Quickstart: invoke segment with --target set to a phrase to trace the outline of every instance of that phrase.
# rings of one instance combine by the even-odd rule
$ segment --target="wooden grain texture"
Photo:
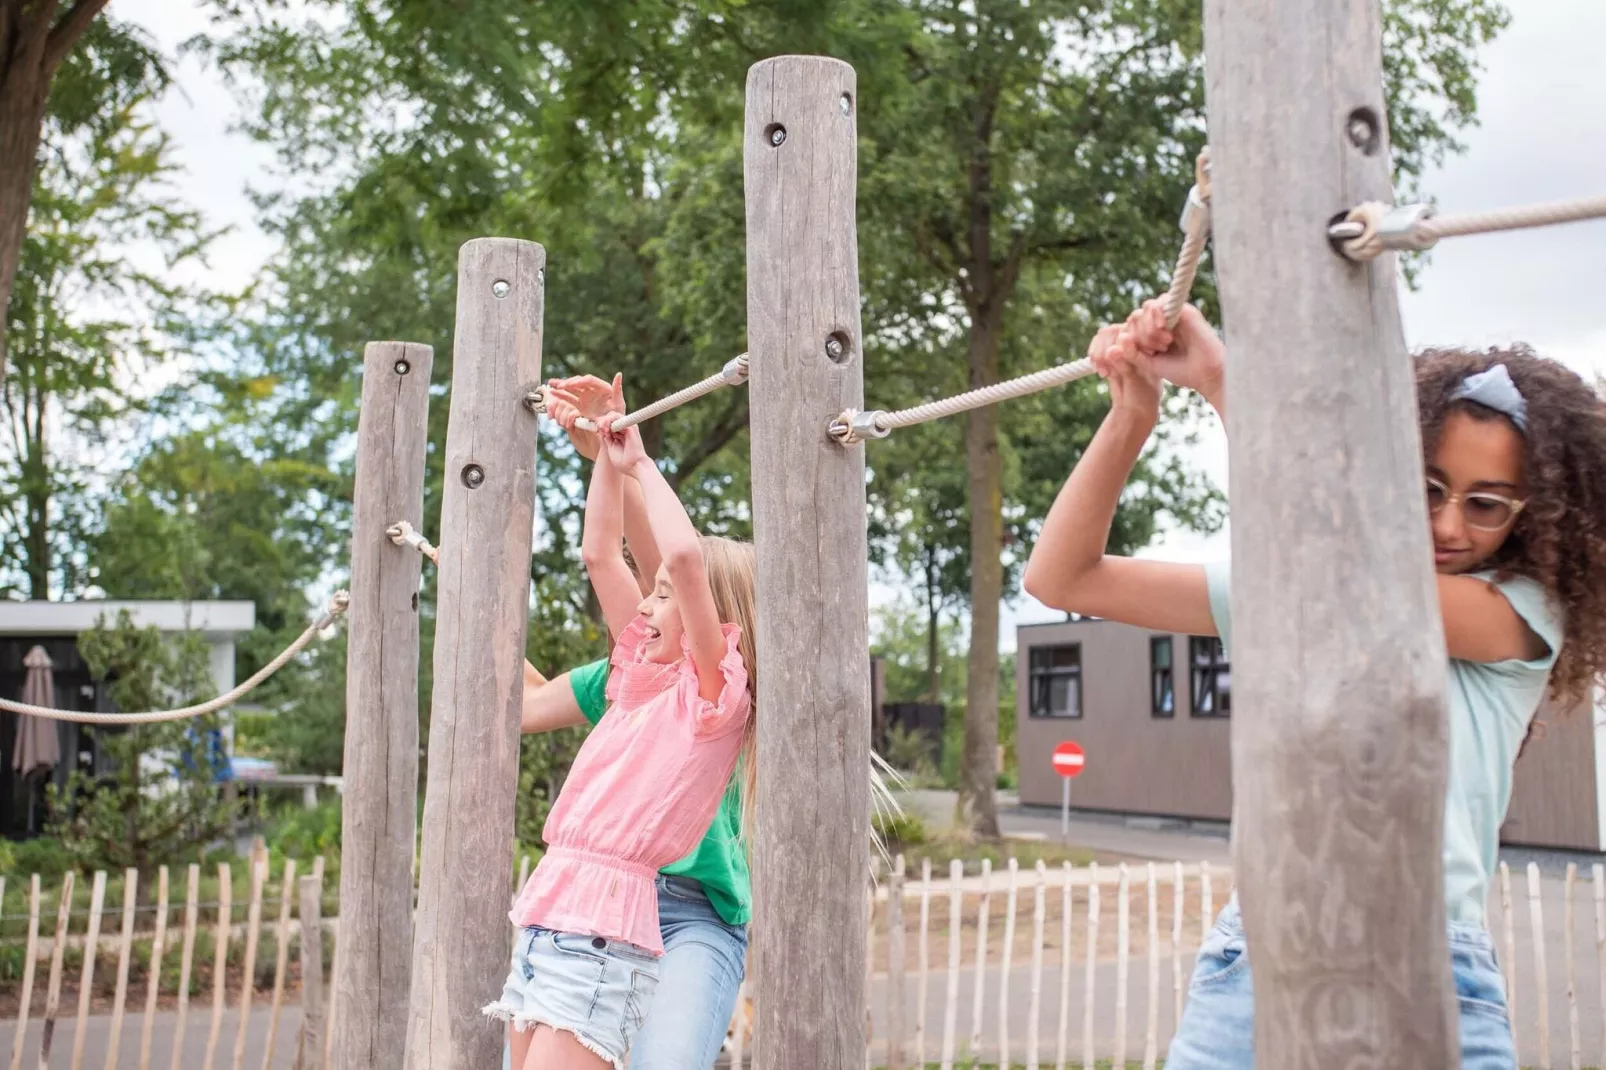
[[[1147,951],[1148,981],[1145,1030],[1144,1070],[1155,1070],[1158,1056],[1160,965],[1160,943],[1158,935],[1158,888],[1156,865],[1151,861],[1147,866]]]
[[[1598,976],[1597,986],[1600,1008],[1600,1021],[1606,1022],[1606,866],[1595,863],[1592,867],[1592,883],[1594,899],[1595,942]],[[1603,1037],[1603,1047],[1599,1063],[1606,1068],[1606,1037]]]
[[[1324,230],[1335,214],[1366,200],[1392,201],[1378,0],[1206,0],[1204,8],[1215,259],[1227,346],[1232,484],[1233,650],[1234,871],[1253,960],[1256,1064],[1294,1070],[1312,1067],[1440,1067],[1459,1063],[1443,890],[1442,840],[1447,771],[1444,643],[1432,570],[1413,374],[1399,318],[1393,257],[1355,265],[1332,251]]]
[[[180,1070],[186,1035],[191,978],[198,923],[199,870],[198,864],[190,864],[187,873],[187,882],[176,1018],[173,1041],[171,1070]]]
[[[170,879],[169,868],[164,865],[158,868],[158,882],[155,920],[151,951],[148,983],[141,1031],[138,1070],[149,1070],[154,1032],[155,1019],[162,974],[162,966],[166,949],[168,913],[170,893]]]
[[[870,671],[868,653],[868,578],[864,450],[837,446],[825,429],[843,409],[863,407],[863,360],[856,236],[856,77],[847,63],[820,57],[780,56],[752,66],[746,88],[745,168],[752,481],[757,570],[757,784],[753,885],[757,935],[756,1063],[770,1070],[838,1070],[861,1063],[865,1050],[865,888],[869,823]]]
[[[973,1061],[978,1057],[983,1038],[983,1032],[991,899],[991,860],[984,857],[981,868],[981,893],[978,907],[977,940],[973,988],[972,1021],[968,1049]]]
[[[124,871],[122,922],[119,943],[119,952],[112,1018],[105,1062],[105,1070],[114,1070],[117,1064],[126,1009],[129,973],[133,952],[133,938],[138,897],[138,869],[129,868]]]
[[[1130,954],[1130,873],[1127,863],[1119,863],[1119,883],[1117,891],[1117,946],[1115,1012],[1115,1041],[1113,1065],[1125,1068],[1128,1036],[1128,1009]]]
[[[930,911],[932,887],[931,872],[931,858],[922,858],[918,961],[918,975],[916,1001],[916,1017],[914,1033],[914,1065],[922,1070],[926,1070],[926,1052],[927,1034],[930,954],[929,943]]]
[[[1173,970],[1174,1008],[1173,1029],[1179,1026],[1183,1015],[1186,984],[1182,953],[1183,921],[1185,906],[1185,881],[1182,862],[1178,861],[1174,865],[1173,928],[1171,934],[1171,955]]]
[[[1009,1026],[1011,1015],[1011,977],[1018,908],[1018,860],[1012,855],[1007,862],[1007,888],[1004,931],[999,976],[999,1065],[1008,1066],[1011,1061],[1011,1036]]]
[[[287,971],[294,901],[297,893],[296,876],[297,864],[295,859],[286,859],[282,873],[280,913],[275,935],[276,953],[275,976],[268,1029],[261,1064],[262,1070],[270,1070],[280,1021]]]
[[[1098,935],[1101,911],[1098,863],[1089,863],[1087,936],[1085,970],[1083,988],[1083,1023],[1082,1028],[1083,1070],[1095,1070],[1095,1041],[1094,1034],[1096,991],[1096,972],[1098,956]]]
[[[41,890],[39,874],[35,873],[30,877],[29,910],[28,929],[18,1012],[10,1062],[10,1070],[20,1070],[24,1044],[26,1038],[36,969],[35,965],[38,948]]]
[[[948,910],[949,947],[942,1036],[940,1052],[940,1070],[952,1070],[955,1063],[960,974],[962,957],[963,863],[958,859],[952,859],[950,865],[950,886]]]
[[[213,996],[203,1065],[209,1070],[215,1066],[214,1061],[221,1033],[223,1013],[226,1005],[227,956],[232,933],[232,873],[230,864],[223,863],[218,866],[219,893],[214,941]]]
[[[445,456],[433,687],[405,1063],[412,1070],[476,1070],[499,1062],[504,1032],[480,1011],[499,994],[507,973],[507,920],[513,871],[513,823],[534,511],[537,417],[523,406],[522,396],[540,383],[545,251],[536,243],[488,237],[468,242],[460,249],[452,394]],[[406,926],[406,910],[384,923]],[[852,889],[862,897],[862,879]],[[862,902],[851,916],[862,917]]]
[[[1032,954],[1027,1025],[1026,1056],[1027,1070],[1039,1070],[1040,1026],[1045,945],[1046,883],[1047,876],[1045,863],[1039,858],[1035,866],[1036,880],[1034,886]]]
[[[403,921],[411,915],[417,804],[420,628],[418,608],[422,555],[390,542],[385,529],[400,520],[423,532],[423,489],[432,347],[408,342],[372,342],[365,348],[358,430],[351,550],[351,601],[347,614],[347,670],[342,849],[336,971],[331,985],[341,1003],[340,1019],[331,1026],[335,1065],[360,1070],[398,1067],[404,1057],[413,932]]]
[[[314,1070],[323,1065],[325,1015],[322,946],[321,905],[322,885],[317,875],[299,879],[300,949],[303,1017],[295,1062],[295,1070]]]
[[[254,845],[249,864],[249,893],[246,942],[239,1002],[238,1024],[232,1064],[234,1070],[244,1070],[246,1040],[254,994],[256,961],[260,940],[263,894],[267,876],[267,862],[265,848]]]
[[[91,995],[98,950],[106,885],[106,872],[96,871],[93,878],[87,928],[83,950],[82,968],[79,985],[79,997],[70,1064],[71,1070],[81,1070],[85,1047]]]
[[[1576,933],[1575,904],[1575,889],[1577,874],[1577,863],[1569,862],[1566,868],[1564,894],[1564,950],[1568,1009],[1571,1070],[1582,1070],[1581,1030],[1577,994],[1575,937]]]
[[[1530,929],[1535,984],[1534,995],[1536,1010],[1535,1021],[1539,1044],[1539,1067],[1543,1070],[1552,1070],[1548,956],[1546,949],[1547,941],[1542,904],[1542,881],[1537,863],[1529,862],[1526,873],[1528,890]]]
[[[41,1044],[37,1066],[41,1070],[46,1070],[49,1064],[59,1005],[66,942],[70,923],[71,907],[75,882],[75,873],[69,870],[63,877],[58,906],[58,917],[52,945],[51,961],[42,1026]]]
[[[888,885],[887,912],[888,940],[888,1070],[904,1070],[905,1052],[905,998],[906,978],[904,893],[905,889],[906,859],[900,853],[895,859]]]
[[[1062,890],[1062,912],[1060,990],[1055,1066],[1057,1070],[1066,1070],[1069,1054],[1070,995],[1073,960],[1072,952],[1073,918],[1073,884],[1074,866],[1067,860],[1063,863],[1064,883]]]

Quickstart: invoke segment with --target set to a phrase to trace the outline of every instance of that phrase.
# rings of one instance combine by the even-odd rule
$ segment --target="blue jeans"
[[[634,1037],[629,1060],[629,1070],[703,1070],[712,1066],[723,1044],[744,976],[748,937],[747,926],[727,926],[695,880],[660,875],[656,881],[664,955],[658,962],[660,977],[644,1023]],[[503,1070],[510,1070],[506,1051]]]
[[[1223,911],[1200,952],[1183,1015],[1166,1060],[1167,1070],[1250,1070],[1253,1066],[1253,1000],[1249,960],[1238,903],[1234,898]],[[1479,927],[1452,923],[1449,928],[1452,968],[1459,1006],[1459,1029],[1463,1070],[1516,1070],[1517,1066],[1506,1001],[1504,980],[1495,959],[1492,938]]]

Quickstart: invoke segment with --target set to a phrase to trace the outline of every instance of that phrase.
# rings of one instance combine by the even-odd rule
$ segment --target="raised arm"
[[[617,435],[608,430],[612,417],[604,417],[603,430],[608,455],[639,484],[643,492],[648,520],[676,599],[699,684],[699,694],[711,702],[719,697],[724,683],[720,668],[726,643],[704,563],[699,536],[679,500],[651,459],[646,456],[636,427]]]
[[[549,682],[527,660],[525,665],[521,728],[523,734],[542,733],[585,724],[586,720],[576,699],[569,673],[564,673]]]
[[[642,592],[624,559],[622,539],[623,476],[610,459],[609,451],[604,450],[594,465],[587,497],[582,540],[582,558],[611,636],[617,637],[637,614]]]

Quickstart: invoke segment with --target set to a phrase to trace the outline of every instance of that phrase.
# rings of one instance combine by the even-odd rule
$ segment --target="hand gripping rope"
[[[844,446],[858,444],[869,438],[884,438],[894,429],[912,426],[1006,400],[1028,395],[1089,376],[1094,370],[1089,360],[1083,359],[907,409],[890,412],[846,410],[830,423],[829,435]],[[1210,230],[1210,195],[1208,148],[1196,160],[1195,185],[1190,189],[1180,222],[1184,239],[1164,302],[1167,327],[1175,327],[1190,294]]]

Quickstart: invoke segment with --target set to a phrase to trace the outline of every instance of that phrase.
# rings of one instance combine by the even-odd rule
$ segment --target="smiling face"
[[[1528,495],[1524,470],[1525,441],[1521,433],[1505,418],[1480,419],[1464,411],[1452,411],[1446,418],[1426,470],[1436,570],[1449,576],[1478,570],[1502,547],[1519,515],[1508,503],[1520,502]]]
[[[653,590],[643,598],[637,610],[647,624],[646,640],[642,648],[647,661],[669,665],[683,657],[682,638],[684,632],[677,600],[666,569],[661,566],[657,573]]]

